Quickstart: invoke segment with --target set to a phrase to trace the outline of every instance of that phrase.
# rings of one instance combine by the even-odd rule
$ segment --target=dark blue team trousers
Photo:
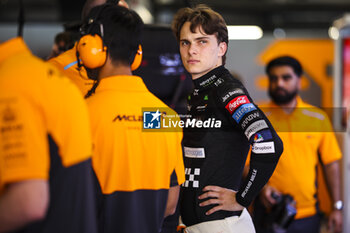
[[[321,218],[320,214],[316,214],[316,215],[310,217],[294,220],[290,225],[287,230],[287,233],[318,233],[320,232]]]

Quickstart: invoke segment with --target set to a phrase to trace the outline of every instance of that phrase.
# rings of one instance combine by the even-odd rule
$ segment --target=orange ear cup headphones
[[[142,47],[143,46],[139,45],[138,50],[136,54],[132,64],[131,65],[131,70],[134,71],[139,68],[140,64],[141,66],[143,51],[142,52]]]
[[[77,44],[77,52],[78,66],[83,65],[88,68],[93,69],[100,67],[104,65],[107,59],[107,46],[104,45],[103,36],[104,29],[102,24],[97,21],[98,18],[102,11],[110,4],[106,4],[105,7],[101,8],[94,18],[89,19],[88,24],[83,26],[82,28],[85,35],[81,37]],[[131,65],[131,70],[133,71],[137,69],[141,65],[142,59],[142,48],[140,44],[134,59],[133,63]],[[89,28],[94,23],[99,25],[101,35],[96,34],[94,35],[89,34]]]
[[[89,34],[84,36],[78,41],[77,48],[77,49],[79,56],[79,58],[84,66],[88,68],[93,69],[103,66],[106,60],[107,54],[107,48],[104,44],[102,39],[98,34],[92,35]]]
[[[107,48],[104,44],[102,39],[98,34],[92,35],[89,34],[84,36],[80,39],[78,43],[77,48],[81,62],[84,66],[88,68],[93,69],[103,66],[106,61],[107,55]],[[142,55],[143,53],[141,44],[139,47],[134,59],[131,65],[131,70],[133,71],[139,68],[141,64],[142,60]]]

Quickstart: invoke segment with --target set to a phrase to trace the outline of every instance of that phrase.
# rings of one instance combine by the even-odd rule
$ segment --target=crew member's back
[[[43,180],[49,183],[49,202],[46,215],[42,220],[31,223],[15,232],[56,233],[54,232],[77,233],[97,233],[91,162],[91,150],[92,146],[90,132],[88,114],[85,102],[75,85],[69,80],[58,72],[52,65],[48,64],[33,56],[21,39],[17,38],[0,45],[0,111],[1,115],[0,124],[0,197],[6,190],[8,185],[18,182],[24,182],[28,180]]]
[[[142,125],[143,118],[142,113],[143,107],[163,109],[167,108],[170,114],[176,114],[163,103],[159,99],[149,92],[140,77],[134,76],[120,75],[102,79],[93,96],[87,99],[91,118],[94,147],[93,166],[101,186],[100,213],[99,220],[102,226],[101,232],[125,232],[134,233],[145,232],[154,233],[159,232],[164,217],[169,187],[184,183],[184,172],[181,147],[182,132],[167,132],[155,130],[151,132],[144,131]]]

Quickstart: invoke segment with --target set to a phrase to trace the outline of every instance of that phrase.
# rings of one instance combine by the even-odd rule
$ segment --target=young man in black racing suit
[[[246,209],[272,174],[283,150],[282,142],[266,117],[259,108],[255,105],[241,82],[233,78],[229,71],[224,67],[228,41],[227,27],[223,19],[220,15],[204,5],[200,5],[193,9],[187,8],[180,9],[174,19],[172,27],[180,46],[180,52],[183,63],[187,71],[191,74],[195,88],[193,93],[189,96],[188,111],[190,118],[185,121],[183,142],[186,179],[181,191],[180,210],[183,222],[188,227],[184,230],[189,233],[199,232],[204,233],[227,232],[255,232],[252,221]],[[252,145],[250,169],[246,180],[241,184],[242,173],[250,146]]]

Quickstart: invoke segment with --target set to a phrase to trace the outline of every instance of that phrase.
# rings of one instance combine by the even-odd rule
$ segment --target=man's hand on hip
[[[245,208],[238,203],[237,204],[236,197],[236,192],[232,190],[224,188],[217,186],[207,186],[202,190],[206,193],[204,193],[197,198],[201,199],[205,199],[209,198],[208,200],[204,201],[199,204],[201,207],[211,205],[217,205],[208,211],[205,213],[208,215],[220,210],[231,211],[240,211],[244,209]]]

